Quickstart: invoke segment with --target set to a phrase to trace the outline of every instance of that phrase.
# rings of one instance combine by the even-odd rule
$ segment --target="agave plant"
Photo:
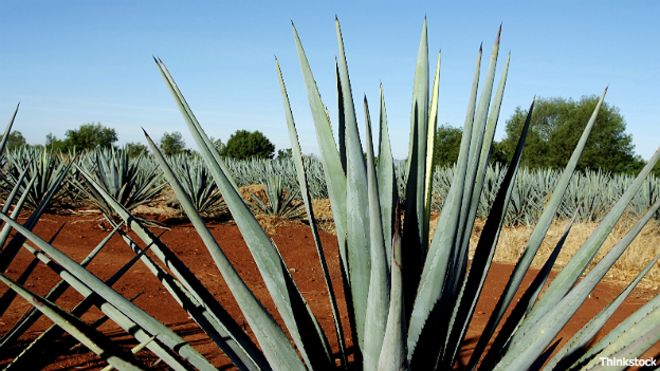
[[[99,148],[91,154],[92,158],[88,161],[91,166],[88,170],[92,172],[98,183],[116,200],[129,210],[132,210],[138,206],[146,204],[154,200],[164,187],[162,180],[157,171],[157,167],[144,154],[132,158],[127,150],[111,148],[103,149]],[[83,182],[78,181],[76,184],[79,190],[87,195],[90,200],[107,215],[113,214],[112,208],[106,203],[101,195],[92,187]],[[82,166],[78,166],[78,170],[84,169]]]
[[[498,84],[494,85],[500,38],[498,32],[479,100],[477,96],[482,52],[480,48],[463,131],[460,153],[434,234],[430,233],[433,143],[438,111],[439,60],[430,86],[426,21],[423,27],[413,88],[410,143],[402,190],[398,189],[383,90],[380,96],[378,126],[378,164],[375,160],[371,116],[366,98],[364,102],[365,138],[360,138],[341,30],[337,20],[339,55],[337,60],[339,136],[335,142],[329,118],[295,27],[293,33],[306,85],[334,219],[350,332],[345,334],[313,212],[303,156],[283,76],[276,61],[298,183],[323,272],[338,343],[339,366],[370,370],[449,369],[454,366],[487,276],[512,195],[533,107],[532,102],[518,145],[501,181],[470,263],[468,256],[469,241],[485,185],[488,161],[508,71],[508,57]],[[111,209],[141,241],[143,247],[118,228],[124,240],[197,324],[240,369],[335,369],[337,361],[324,333],[292,278],[276,246],[260,226],[242,197],[225,163],[202,128],[162,60],[155,61],[180,110],[204,160],[249,248],[280,318],[279,324],[245,283],[199,215],[188,193],[164,156],[147,134],[147,141],[164,176],[211,255],[253,334],[250,338],[165,243],[147,229],[87,169],[80,173]],[[657,200],[628,232],[580,281],[584,272],[660,157],[659,149],[601,221],[595,232],[541,293],[570,229],[571,222],[529,287],[521,291],[521,284],[560,206],[604,98],[603,94],[563,172],[559,175],[525,249],[473,351],[466,368],[514,370],[540,367],[547,359],[547,367],[570,368],[588,366],[603,356],[638,356],[659,339],[657,298],[648,303],[591,348],[587,345],[639,281],[657,262],[657,257],[646,265],[621,294],[552,356],[554,339],[585,299],[660,206]],[[138,349],[148,349],[172,369],[213,369],[211,363],[180,337],[83,268],[3,212],[0,219],[31,241],[33,253],[55,270],[66,283],[101,308],[105,314],[139,341]],[[34,304],[36,309],[63,326],[65,330],[117,369],[141,368],[140,362],[94,329],[47,300],[27,291],[21,284],[0,276],[1,281]],[[347,342],[353,343],[353,358],[348,357]]]
[[[213,181],[210,174],[198,157],[181,154],[170,157],[169,160],[174,170],[198,212],[203,215],[208,215],[221,213],[225,211],[226,207],[218,190],[217,186]]]
[[[57,186],[58,191],[52,196],[48,195],[50,190],[56,185],[67,181],[68,171],[68,165],[62,158],[48,149],[37,147],[21,147],[17,149],[9,152],[6,157],[8,161],[7,167],[4,171],[4,177],[3,181],[0,185],[5,192],[11,192],[9,191],[18,185],[20,193],[27,192],[26,205],[35,210],[48,197],[49,199],[48,206],[49,210],[59,206],[66,195],[62,188]],[[27,170],[27,177],[20,177],[24,170]],[[36,179],[32,183],[30,179]]]
[[[259,194],[251,193],[250,198],[253,203],[255,210],[260,213],[270,216],[277,216],[286,219],[292,219],[301,217],[304,212],[302,205],[296,202],[299,196],[298,191],[292,191],[284,187],[281,176],[271,176],[266,179],[264,193],[264,200]]]

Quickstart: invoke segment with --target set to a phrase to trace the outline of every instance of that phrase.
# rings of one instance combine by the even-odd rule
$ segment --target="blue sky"
[[[232,1],[53,1],[7,0],[0,2],[0,112],[8,118],[16,103],[22,101],[16,126],[32,143],[42,143],[49,132],[61,137],[66,130],[87,122],[99,122],[117,129],[120,142],[142,141],[140,125],[157,138],[167,131],[181,131],[190,146],[194,147],[182,120],[150,56],[157,55],[165,61],[209,135],[226,140],[236,129],[261,130],[280,148],[289,147],[273,56],[277,55],[281,62],[305,152],[315,152],[317,147],[289,23],[293,19],[301,35],[325,102],[333,114],[336,109],[334,61],[337,51],[333,20],[336,13],[342,22],[355,100],[366,94],[372,104],[372,115],[376,115],[379,82],[384,85],[395,156],[405,157],[414,64],[423,18],[428,17],[430,51],[442,50],[439,122],[462,127],[476,52],[481,41],[489,54],[499,23],[503,23],[502,51],[512,51],[512,62],[500,120],[499,138],[503,134],[504,122],[517,106],[527,106],[534,95],[570,97],[598,94],[609,84],[608,102],[620,108],[633,137],[637,153],[648,159],[660,142],[660,27],[657,20],[660,4],[656,1],[550,1],[445,2],[406,4],[400,1],[364,1],[342,2],[282,1],[278,2]]]

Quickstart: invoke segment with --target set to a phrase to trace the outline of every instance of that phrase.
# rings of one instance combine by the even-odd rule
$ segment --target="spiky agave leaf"
[[[190,301],[198,303],[201,308],[202,314],[211,326],[223,337],[223,341],[232,350],[224,350],[231,358],[234,353],[242,358],[241,363],[250,364],[250,357],[258,364],[262,364],[260,354],[254,351],[255,347],[238,326],[217,301],[187,267],[161,240],[141,224],[121,205],[115,200],[94,181],[91,175],[82,170],[81,173],[113,209],[116,214],[122,219],[142,241],[148,245],[155,255],[169,270],[179,283],[174,283],[178,288],[172,287],[169,280],[164,280],[163,284],[177,300],[183,303],[179,298],[182,290],[184,295],[188,296]],[[145,264],[156,276],[160,271],[151,261],[144,259]],[[123,235],[125,240],[136,253],[135,245]]]
[[[190,200],[157,147],[147,134],[147,141],[162,169],[166,178],[175,192],[184,210],[195,227],[214,260],[220,272],[230,288],[240,307],[263,349],[264,353],[273,366],[279,365],[293,367],[303,367],[284,333],[241,278],[231,263],[224,254],[221,248],[204,224],[200,216],[196,212]]]
[[[342,323],[335,292],[330,278],[330,274],[324,254],[312,204],[312,199],[308,185],[308,179],[303,160],[302,150],[300,145],[286,86],[279,62],[276,58],[276,68],[279,80],[282,96],[286,120],[288,128],[292,151],[292,155],[304,205],[308,218],[315,245],[316,251],[319,257],[319,261],[323,274],[334,322],[336,335],[339,348],[342,365],[346,368],[347,364],[346,348]],[[344,273],[342,279],[345,289],[348,279]]]
[[[511,340],[511,344],[506,353],[496,367],[500,369],[516,368],[520,367],[524,368],[529,367],[535,358],[539,356],[550,343],[577,310],[587,297],[629,245],[660,206],[660,201],[654,205],[581,281],[574,286],[551,308],[543,308],[543,299],[552,294],[551,289],[559,287],[557,283],[561,284],[562,280],[557,281],[561,275],[571,271],[562,270],[551,284],[539,301],[535,305],[530,313]],[[590,245],[586,242],[571,260],[568,265],[577,258],[589,251]],[[533,316],[535,308],[539,312],[545,309],[542,322]],[[603,229],[597,229],[592,236],[597,236]],[[513,357],[515,353],[519,357]],[[521,347],[523,341],[525,345]]]
[[[138,370],[142,369],[137,361],[102,334],[87,326],[79,319],[71,315],[51,302],[40,297],[32,293],[10,280],[4,275],[0,274],[0,281],[19,294],[43,313],[77,339],[89,349],[99,356],[105,359],[113,366],[121,370]]]
[[[390,285],[388,267],[382,225],[382,219],[380,203],[380,193],[376,175],[376,168],[373,151],[371,122],[367,100],[365,96],[364,103],[366,130],[367,184],[369,208],[370,268],[369,290],[367,300],[363,354],[364,359],[363,363],[364,369],[377,369],[379,362],[388,316]]]
[[[414,301],[412,305],[410,319],[407,339],[408,361],[412,360],[422,333],[426,327],[427,334],[432,333],[431,328],[439,325],[441,315],[438,311],[439,300],[443,292],[443,288],[452,257],[453,246],[457,237],[459,226],[460,209],[468,157],[469,143],[473,125],[482,50],[480,48],[478,53],[476,66],[461,143],[461,148],[455,169],[452,184],[444,204],[441,218],[437,223],[437,227],[426,257],[419,281],[419,286],[414,294]],[[423,350],[418,354],[433,357],[433,352]],[[424,341],[421,345],[432,345]],[[404,257],[402,264],[406,265]]]
[[[13,126],[20,106],[20,101],[16,107],[9,121],[5,127],[2,137],[0,137],[0,171],[4,165],[5,150]]]
[[[35,307],[26,312],[12,329],[3,336],[0,340],[0,350],[14,342],[35,322],[40,318],[39,312]],[[108,243],[120,227],[123,224],[119,224],[93,249],[90,252],[80,263],[81,267],[86,267],[101,251]],[[65,281],[61,280],[48,292],[44,298],[54,302],[64,293],[69,286],[67,285]]]
[[[156,61],[165,80],[172,93],[201,152],[207,166],[211,172],[244,239],[255,261],[278,310],[303,357],[308,366],[330,363],[330,356],[327,345],[327,340],[318,326],[317,322],[292,279],[286,266],[272,240],[267,236],[223,169],[226,168],[222,159],[214,155],[207,143],[208,139],[171,76],[163,66],[162,61]]]
[[[369,209],[369,201],[367,191],[364,186],[367,182],[366,165],[359,133],[353,100],[346,55],[339,21],[336,17],[335,21],[339,53],[338,62],[345,127],[346,163],[346,210],[347,262],[353,302],[358,342],[361,348],[364,347],[366,314],[370,275],[370,243],[368,229],[370,222],[370,214],[363,211]]]
[[[85,269],[81,267],[67,256],[15,221],[3,214],[0,214],[0,219],[11,225],[15,230],[28,239],[49,256],[52,261],[64,268],[58,274],[84,296],[95,293],[105,300],[105,304],[101,305],[101,309],[120,326],[127,330],[132,329],[132,333],[141,341],[145,341],[150,337],[149,333],[157,333],[159,342],[151,343],[159,347],[163,344],[180,355],[184,359],[200,369],[213,369],[212,365],[183,339],[135,305],[119,294]],[[174,366],[182,364],[165,353],[159,353],[160,357],[172,360]]]
[[[503,293],[497,303],[481,335],[469,362],[469,366],[473,367],[478,361],[506,310],[512,301],[540,246],[560,205],[565,192],[590,133],[607,91],[606,89],[594,110],[556,186],[541,216],[528,241],[527,246],[518,261],[508,281]]]
[[[595,316],[572,337],[556,354],[547,364],[544,369],[548,370],[559,369],[566,369],[570,367],[572,363],[584,353],[584,349],[588,348],[588,344],[601,329],[612,315],[627,298],[637,285],[650,271],[657,264],[658,258],[657,257],[647,264],[627,287],[619,294],[615,300],[608,305]]]

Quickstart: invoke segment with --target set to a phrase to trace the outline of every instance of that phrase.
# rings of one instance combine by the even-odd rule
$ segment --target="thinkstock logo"
[[[601,365],[602,366],[627,367],[655,367],[657,364],[657,360],[654,358],[638,359],[640,358],[620,358],[600,357]]]

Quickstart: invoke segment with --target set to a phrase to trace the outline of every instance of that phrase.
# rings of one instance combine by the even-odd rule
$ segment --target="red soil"
[[[142,264],[138,263],[113,287],[128,298],[142,291],[135,303],[181,335],[217,366],[229,366],[229,361],[193,322]],[[329,305],[318,260],[309,228],[301,224],[290,224],[277,228],[273,238],[285,259],[295,281],[322,325],[334,350],[338,349]],[[188,266],[225,307],[247,330],[237,305],[193,227],[188,224],[181,224],[164,233],[161,238]],[[100,229],[94,216],[67,216],[45,215],[34,231],[45,239],[49,239],[61,225],[65,224],[54,245],[79,262],[107,233]],[[274,305],[268,297],[265,286],[236,226],[231,223],[210,223],[209,227],[243,278],[270,311],[274,314]],[[494,264],[467,335],[467,343],[461,351],[463,360],[468,356],[501,292],[512,267],[508,265]],[[623,286],[613,283],[602,283],[594,291],[591,296],[561,333],[562,343],[621,292]],[[114,236],[110,243],[89,266],[89,270],[102,279],[106,279],[134,255],[119,236]],[[80,369],[97,369],[106,365],[80,345],[57,358],[47,369],[75,368]],[[636,289],[605,326],[608,331],[656,294],[652,291]],[[339,262],[334,235],[322,233],[322,239],[335,290],[342,299],[339,271]],[[59,280],[55,274],[41,265],[25,285],[28,289],[42,296]],[[28,342],[51,324],[49,320],[41,318],[9,353],[0,355],[0,366],[7,364]],[[5,334],[31,305],[18,298],[0,319],[0,334]],[[111,322],[107,322],[100,329],[114,340],[128,346],[136,344],[132,339]],[[25,251],[21,251],[6,273],[14,280],[33,258]],[[70,288],[56,303],[69,310],[81,300],[81,296]],[[340,309],[344,326],[348,326],[345,303],[340,299]],[[101,316],[95,308],[82,318],[91,321]],[[653,355],[660,353],[660,347],[658,343],[648,354]],[[7,290],[3,286],[0,295]]]

